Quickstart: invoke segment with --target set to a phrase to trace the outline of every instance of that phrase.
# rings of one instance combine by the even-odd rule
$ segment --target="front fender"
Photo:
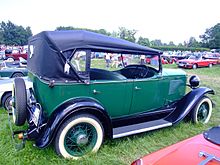
[[[73,99],[68,101],[61,105],[53,112],[48,120],[46,125],[42,132],[41,132],[39,137],[36,141],[36,146],[40,148],[44,148],[48,146],[53,140],[58,130],[61,125],[67,118],[75,113],[87,113],[95,115],[103,124],[104,122],[103,126],[105,130],[108,130],[107,135],[112,135],[112,128],[111,121],[107,113],[103,107],[96,101],[90,98],[81,98],[79,99]]]
[[[176,107],[174,111],[167,117],[164,119],[171,122],[174,124],[176,124],[182,120],[186,115],[190,113],[190,112],[196,105],[205,94],[213,94],[214,96],[214,90],[211,89],[206,87],[202,87],[194,89],[191,91],[180,100],[176,103]]]

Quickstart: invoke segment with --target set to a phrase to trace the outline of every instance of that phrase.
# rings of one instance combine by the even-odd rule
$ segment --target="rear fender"
[[[202,87],[194,89],[191,91],[180,100],[176,103],[176,107],[174,111],[168,116],[164,119],[171,122],[174,124],[176,124],[186,117],[186,115],[190,113],[190,112],[196,105],[201,99],[205,94],[213,94],[214,96],[214,90],[211,89],[206,87]]]
[[[48,146],[53,140],[62,123],[68,118],[73,115],[79,113],[88,113],[93,115],[97,117],[103,125],[105,132],[106,130],[106,135],[110,137],[112,136],[112,126],[111,121],[107,113],[103,107],[96,101],[90,98],[83,98],[79,99],[73,99],[66,102],[59,106],[51,115],[45,127],[42,132],[41,132],[39,137],[36,141],[36,146],[40,148],[44,148]]]

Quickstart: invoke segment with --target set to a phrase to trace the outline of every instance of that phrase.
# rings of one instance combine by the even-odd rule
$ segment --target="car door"
[[[127,115],[129,114],[129,110],[131,105],[132,95],[131,90],[132,92],[133,82],[132,82],[125,80],[113,81],[107,80],[96,80],[90,82],[90,96],[95,99],[106,109],[108,113],[112,118]]]
[[[208,66],[206,61],[201,57],[197,60],[197,63],[200,68],[201,67]]]
[[[135,79],[133,83],[133,89],[132,87],[133,92],[133,96],[132,103],[130,111],[130,114],[136,113],[145,112],[149,111],[154,110],[163,106],[164,104],[164,98],[165,96],[163,90],[161,90],[161,88],[163,85],[163,81],[161,76],[156,76],[152,78],[139,79]]]

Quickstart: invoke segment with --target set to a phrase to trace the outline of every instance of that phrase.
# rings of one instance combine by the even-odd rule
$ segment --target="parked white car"
[[[11,111],[11,107],[12,95],[13,86],[14,78],[1,78],[0,81],[0,105],[6,109],[6,110]],[[33,86],[31,81],[29,81],[27,77],[23,77],[24,81],[25,79],[26,89],[29,90]]]

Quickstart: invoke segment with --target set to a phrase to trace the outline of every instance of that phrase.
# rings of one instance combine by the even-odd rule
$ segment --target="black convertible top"
[[[128,54],[136,54],[155,55],[159,55],[163,53],[158,50],[143,46],[124,40],[107,36],[100,34],[83,30],[69,30],[67,31],[44,31],[36,35],[32,36],[29,40],[28,69],[35,74],[41,77],[48,79],[72,79],[70,80],[77,79],[76,74],[68,74],[64,73],[64,66],[66,62],[70,56],[71,52],[78,49],[87,49],[91,50],[95,52],[106,52]]]

